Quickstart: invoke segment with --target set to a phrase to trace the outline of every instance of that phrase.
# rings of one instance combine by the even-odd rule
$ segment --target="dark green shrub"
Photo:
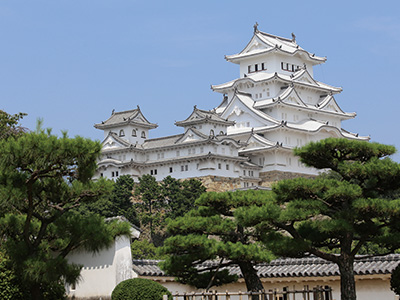
[[[168,295],[168,299],[172,300],[172,296],[170,292],[165,287],[158,283],[148,279],[135,278],[123,281],[116,286],[112,293],[111,298],[113,300],[162,300],[164,295]]]
[[[396,295],[400,295],[400,263],[392,272],[391,278],[390,280],[390,284],[391,290],[393,290]]]

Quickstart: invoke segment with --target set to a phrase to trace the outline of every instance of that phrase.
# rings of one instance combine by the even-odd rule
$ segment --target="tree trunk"
[[[252,263],[248,262],[242,262],[237,264],[239,265],[239,266],[244,278],[246,285],[247,291],[258,292],[264,289],[261,281],[257,273],[257,272]],[[259,299],[259,295],[256,295],[252,296],[252,299],[255,300]]]
[[[354,257],[348,254],[342,253],[338,264],[340,273],[341,298],[341,300],[356,300],[356,291],[354,275]]]
[[[30,286],[30,291],[32,299],[33,300],[42,300],[43,298],[42,292],[40,286],[40,284],[36,283],[35,283]]]

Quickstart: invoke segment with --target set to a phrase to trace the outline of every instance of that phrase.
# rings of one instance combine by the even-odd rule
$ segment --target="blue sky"
[[[239,76],[238,66],[225,61],[223,56],[240,52],[250,39],[256,20],[261,31],[290,38],[293,31],[296,35],[297,41],[303,48],[319,56],[327,56],[327,63],[315,67],[315,79],[343,88],[343,92],[335,98],[346,112],[357,112],[357,118],[343,122],[344,129],[364,135],[370,135],[373,141],[394,145],[400,150],[400,129],[397,121],[400,117],[400,97],[398,93],[400,62],[400,4],[399,0],[385,1],[197,1],[59,0],[37,1],[2,0],[0,4],[0,108],[10,113],[24,112],[28,114],[21,124],[34,130],[37,118],[44,118],[44,127],[52,127],[54,134],[66,129],[70,136],[80,135],[94,139],[102,140],[102,133],[92,125],[108,118],[113,108],[119,111],[140,107],[149,121],[158,123],[159,128],[151,131],[150,138],[181,133],[182,129],[174,125],[175,121],[186,119],[195,105],[203,109],[211,109],[220,103],[222,96],[211,91],[210,85],[229,81]],[[393,159],[400,162],[400,155],[396,154]]]

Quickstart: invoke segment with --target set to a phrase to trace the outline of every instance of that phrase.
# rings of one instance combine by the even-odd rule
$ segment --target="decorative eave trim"
[[[343,88],[330,86],[330,87],[321,86],[318,81],[314,80],[316,83],[316,85],[300,81],[296,81],[294,78],[288,79],[281,77],[279,73],[275,72],[276,73],[268,73],[270,76],[260,80],[254,80],[251,76],[246,77],[238,78],[227,83],[232,83],[228,86],[219,88],[218,85],[211,85],[211,89],[216,92],[223,93],[230,90],[234,90],[241,81],[249,81],[255,84],[269,81],[274,80],[279,80],[285,83],[297,85],[314,89],[319,90],[331,92],[334,94],[340,93]]]

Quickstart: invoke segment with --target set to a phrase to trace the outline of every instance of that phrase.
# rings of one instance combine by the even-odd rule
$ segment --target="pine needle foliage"
[[[39,129],[35,132],[26,133],[16,137],[11,136],[0,141],[0,233],[3,248],[9,258],[11,267],[16,276],[24,281],[33,299],[42,299],[45,292],[45,287],[64,280],[68,283],[75,283],[79,278],[81,266],[68,263],[66,257],[72,250],[83,249],[94,252],[110,245],[116,234],[129,234],[129,229],[127,225],[112,222],[106,224],[103,218],[95,214],[83,216],[76,211],[81,203],[88,203],[95,200],[102,194],[106,193],[108,185],[103,179],[96,182],[91,180],[101,148],[99,143],[81,137],[69,138],[65,133],[60,137],[52,135],[50,130]]]
[[[255,226],[267,247],[273,250],[276,255],[300,257],[311,254],[333,262],[338,265],[341,276],[341,300],[356,300],[353,264],[358,254],[365,253],[364,249],[374,249],[379,248],[383,250],[367,255],[382,255],[386,249],[389,253],[400,247],[400,200],[393,198],[400,186],[400,165],[388,157],[396,151],[394,147],[380,144],[354,140],[329,138],[318,142],[313,142],[294,151],[305,165],[331,173],[312,179],[299,178],[281,181],[273,186],[274,200],[265,206],[258,207],[254,206],[241,210],[238,219],[247,226]]]
[[[183,216],[169,221],[167,226],[168,232],[171,236],[165,242],[160,252],[168,257],[160,265],[162,269],[172,276],[176,276],[179,282],[193,285],[199,288],[208,288],[237,280],[236,276],[230,275],[224,267],[232,265],[239,265],[249,291],[257,291],[263,288],[254,266],[255,262],[269,262],[273,257],[272,253],[259,241],[260,235],[253,226],[245,226],[236,216],[236,211],[241,208],[253,206],[260,207],[268,202],[270,195],[265,191],[239,191],[219,193],[211,192],[202,194],[195,202],[197,208],[192,210]]]

